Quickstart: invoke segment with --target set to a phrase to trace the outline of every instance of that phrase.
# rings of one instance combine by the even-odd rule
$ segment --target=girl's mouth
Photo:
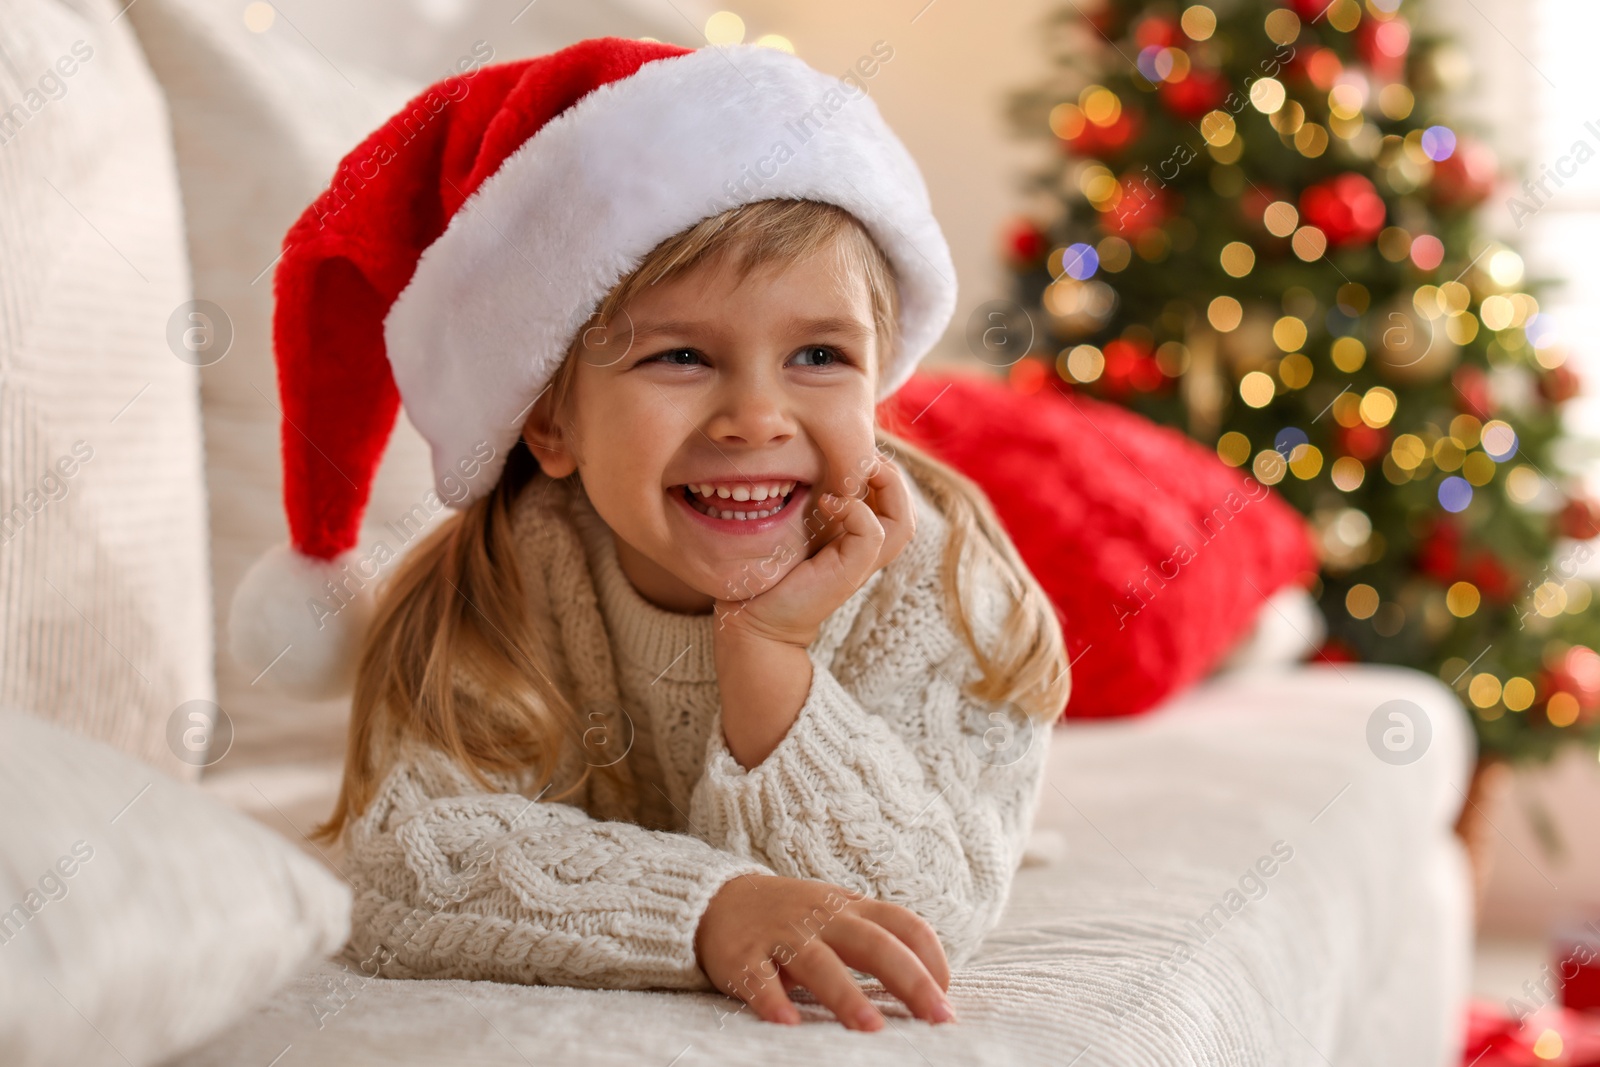
[[[766,486],[757,491],[763,496],[759,501],[747,490],[734,494],[722,495],[728,491],[705,493],[713,487],[684,485],[676,488],[687,505],[698,513],[715,519],[737,521],[757,521],[771,517],[789,506],[797,488],[803,490],[806,484],[794,481],[784,481],[771,486],[777,493],[768,492]],[[745,499],[736,499],[735,495],[743,495]]]
[[[704,483],[681,484],[667,489],[668,494],[679,501],[691,523],[715,533],[741,535],[768,533],[790,522],[790,515],[799,509],[811,484],[795,478],[775,478],[736,485]]]

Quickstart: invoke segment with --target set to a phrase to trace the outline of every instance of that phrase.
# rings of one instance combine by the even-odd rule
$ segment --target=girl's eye
[[[841,362],[841,358],[837,352],[829,347],[817,345],[804,348],[799,352],[800,357],[811,356],[820,356],[824,361],[820,363],[810,364],[814,366],[825,366],[837,362]]]
[[[676,357],[687,357],[693,360],[699,360],[699,355],[694,349],[682,348],[667,351],[652,357],[644,362],[661,362],[669,365],[688,366],[693,364],[678,361]]]

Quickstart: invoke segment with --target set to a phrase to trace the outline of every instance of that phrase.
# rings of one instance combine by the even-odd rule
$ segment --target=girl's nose
[[[706,432],[713,441],[757,445],[785,441],[795,433],[795,427],[786,397],[768,381],[748,379],[744,381],[731,380],[719,392]]]

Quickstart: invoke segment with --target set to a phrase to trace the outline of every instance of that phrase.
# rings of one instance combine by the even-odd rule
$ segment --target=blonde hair
[[[512,504],[542,472],[524,440],[517,441],[493,490],[434,527],[380,584],[376,614],[362,647],[353,700],[343,780],[334,812],[311,836],[330,842],[371,803],[396,741],[418,739],[450,754],[486,789],[494,788],[484,772],[511,773],[533,765],[543,788],[554,778],[563,746],[583,747],[577,708],[552,680],[555,665],[527,612],[512,540]],[[880,427],[875,431],[879,451],[895,459],[948,520],[950,534],[939,569],[949,614],[980,667],[980,678],[961,682],[969,698],[1015,705],[1036,722],[1050,724],[1063,709],[1071,685],[1060,621],[979,488],[961,473]],[[733,253],[739,277],[762,265],[792,262],[830,246],[869,283],[880,365],[898,341],[898,293],[893,267],[856,218],[834,205],[802,200],[770,200],[744,205],[705,220],[661,243],[610,292],[573,342],[551,382],[551,412],[566,412],[585,335],[611,321],[637,292]],[[1013,608],[990,649],[975,635],[959,579],[977,566],[1007,584]],[[587,760],[580,778],[548,799],[570,796],[594,773],[610,778],[615,794],[632,800],[638,796],[626,760],[603,766]]]

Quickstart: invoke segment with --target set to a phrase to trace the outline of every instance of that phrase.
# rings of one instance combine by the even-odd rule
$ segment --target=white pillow
[[[195,778],[199,769],[169,748],[167,725],[181,704],[214,698],[212,617],[197,371],[169,346],[169,328],[191,296],[178,184],[166,107],[128,24],[114,0],[9,0],[0,13],[0,486],[0,699],[106,741],[179,777]]]
[[[351,892],[344,882],[267,828],[206,796],[198,786],[178,782],[98,742],[79,737],[12,708],[0,707],[0,977],[0,1060],[7,1064],[142,1067],[187,1049],[226,1027],[310,962],[335,951],[348,936]]]
[[[225,356],[201,370],[201,402],[207,447],[205,477],[210,500],[212,577],[217,628],[217,697],[233,728],[232,754],[206,770],[207,777],[225,775],[248,764],[302,765],[309,761],[337,765],[342,761],[349,701],[305,703],[280,695],[229,656],[225,620],[238,580],[258,555],[288,537],[282,494],[279,396],[271,344],[273,270],[287,229],[332,179],[337,162],[402,106],[417,87],[337,60],[337,68],[283,24],[263,34],[247,29],[242,4],[200,0],[138,0],[127,15],[168,98],[196,296],[218,307],[233,338]],[[366,550],[380,536],[396,551],[406,547],[388,524],[414,529],[433,481],[428,447],[402,414],[379,469],[368,508]],[[233,791],[254,813],[275,817],[252,788]],[[321,820],[327,810],[291,814]]]

